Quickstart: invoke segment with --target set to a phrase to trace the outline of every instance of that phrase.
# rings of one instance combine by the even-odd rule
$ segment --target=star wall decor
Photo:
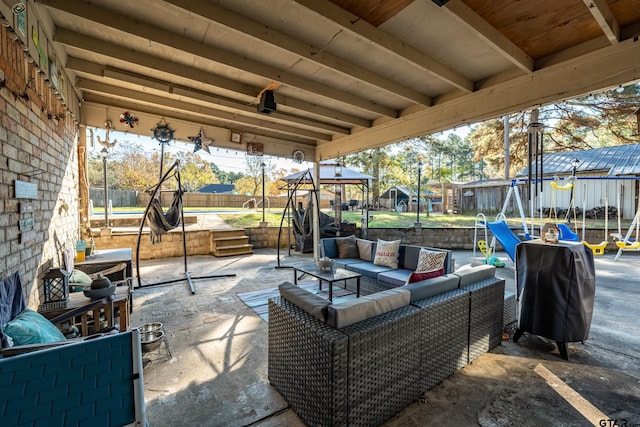
[[[211,154],[210,150],[210,146],[214,143],[214,139],[205,136],[204,130],[201,129],[200,133],[202,142],[202,149],[208,153]]]
[[[120,114],[120,123],[122,123],[126,126],[129,126],[130,128],[134,128],[138,121],[138,118],[127,111],[123,112],[125,113]]]
[[[194,143],[194,149],[193,151],[194,153],[202,149],[202,143],[203,131],[201,128],[197,136],[188,136],[189,140]]]
[[[170,129],[164,118],[157,124],[156,128],[151,129],[153,132],[155,140],[156,138],[161,144],[168,143],[175,138],[173,136],[175,130]]]

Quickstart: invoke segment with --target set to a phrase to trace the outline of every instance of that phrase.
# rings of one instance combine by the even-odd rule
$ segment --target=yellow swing
[[[638,238],[640,233],[640,203],[639,201],[637,210],[632,222],[625,236],[623,237],[621,236],[620,217],[620,211],[618,218],[618,227],[619,231],[618,235],[620,238],[615,243],[618,248],[618,251],[614,259],[616,262],[624,251],[640,251],[640,242]],[[635,239],[630,238],[635,228]]]
[[[575,176],[571,176],[566,179],[570,182],[562,185],[558,183],[559,178],[556,175],[550,183],[551,191],[551,208],[549,212],[549,220],[553,220],[553,224],[560,234],[560,240],[578,241],[578,235],[571,230],[569,226],[563,223],[559,223],[558,220],[556,206],[556,191],[561,190],[559,191],[573,190],[574,186]],[[576,222],[575,197],[573,191],[572,191],[569,203],[569,207],[567,210],[564,221],[570,223],[570,216],[572,209],[574,216],[574,223]],[[546,224],[545,227],[552,224]]]
[[[595,257],[604,255],[608,242],[607,238],[608,234],[608,212],[609,208],[608,201],[608,190],[605,195],[605,234],[604,232],[605,240],[598,244],[591,244],[587,241],[583,240],[583,244],[591,249]],[[583,202],[583,239],[585,234],[585,206]],[[586,194],[586,183],[584,189],[584,194]]]

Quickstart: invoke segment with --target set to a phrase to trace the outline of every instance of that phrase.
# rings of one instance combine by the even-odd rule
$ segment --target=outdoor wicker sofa
[[[483,265],[432,279],[428,281],[388,290],[335,304],[330,304],[319,297],[288,283],[281,285],[281,296],[269,300],[268,348],[268,379],[308,425],[363,426],[378,425],[414,401],[423,393],[501,342],[503,322],[504,280],[494,277],[495,267]]]
[[[367,294],[404,285],[409,277],[416,269],[420,252],[423,248],[432,251],[446,253],[444,264],[444,274],[452,273],[454,269],[454,262],[451,251],[446,249],[400,244],[398,258],[398,268],[394,269],[387,266],[373,264],[377,242],[354,238],[358,244],[358,257],[341,258],[337,242],[341,239],[349,239],[345,238],[335,237],[337,238],[320,238],[320,255],[334,260],[336,267],[342,268],[362,274],[362,294]],[[359,245],[364,242],[364,246]]]

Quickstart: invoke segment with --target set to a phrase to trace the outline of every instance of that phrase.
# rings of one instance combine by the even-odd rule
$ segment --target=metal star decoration
[[[189,140],[194,143],[194,153],[202,149],[202,143],[203,131],[201,128],[197,136],[188,136]]]
[[[212,138],[206,137],[203,128],[202,130],[201,128],[200,133],[202,144],[202,149],[208,153],[211,154],[210,150],[210,146],[214,143],[214,139]]]

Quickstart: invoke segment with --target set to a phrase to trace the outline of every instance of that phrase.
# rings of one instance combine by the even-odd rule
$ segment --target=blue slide
[[[487,225],[489,229],[497,240],[508,254],[512,261],[515,261],[515,249],[517,244],[521,243],[520,238],[510,229],[505,221],[497,221],[493,222],[488,222]]]
[[[559,231],[560,237],[559,235],[559,240],[571,241],[575,241],[575,242],[579,241],[579,237],[577,233],[573,232],[569,227],[568,225],[561,223],[557,224],[557,226]]]

